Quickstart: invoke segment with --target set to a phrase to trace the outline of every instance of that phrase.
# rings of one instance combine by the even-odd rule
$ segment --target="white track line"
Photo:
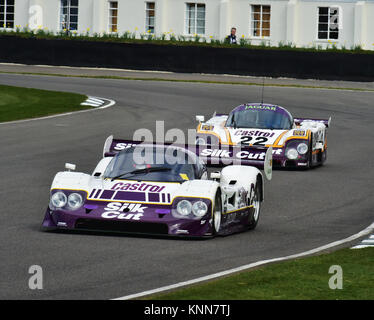
[[[106,98],[99,98],[110,102],[108,104],[101,107],[97,107],[92,109],[83,110],[75,111],[59,114],[48,116],[35,118],[20,120],[5,122],[0,123],[0,125],[17,124],[27,122],[36,121],[54,118],[78,114],[80,113],[91,112],[98,110],[102,110],[113,106],[116,104],[116,101]]]
[[[87,102],[92,102],[100,104],[102,104],[105,102],[102,100],[97,98],[91,97],[90,96],[87,100]]]
[[[80,104],[83,106],[87,106],[98,107],[102,104],[90,103],[85,102]]]
[[[134,299],[157,293],[179,288],[209,280],[215,279],[221,277],[242,271],[246,270],[269,263],[282,261],[297,258],[314,254],[328,249],[334,247],[341,245],[345,243],[350,242],[373,232],[374,228],[374,222],[372,224],[360,232],[349,237],[314,249],[297,254],[276,258],[265,260],[260,261],[224,271],[205,276],[190,280],[146,291],[125,296],[117,298],[111,300],[125,300]]]
[[[371,247],[374,247],[374,245],[357,245],[357,246],[350,248],[353,249],[359,249]]]
[[[353,249],[357,249],[369,247],[374,247],[374,235],[370,235],[370,237],[361,241],[360,244],[359,244],[355,246],[351,248]]]

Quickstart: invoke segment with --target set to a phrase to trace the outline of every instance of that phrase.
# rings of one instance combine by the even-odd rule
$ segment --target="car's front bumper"
[[[43,229],[78,230],[86,230],[98,232],[109,232],[133,234],[142,234],[172,236],[199,237],[208,237],[212,236],[212,231],[211,218],[203,218],[198,220],[186,219],[178,219],[169,214],[162,217],[154,218],[145,218],[140,221],[136,221],[113,219],[104,219],[93,215],[87,214],[82,210],[75,211],[57,210],[53,210],[47,208],[42,225]]]

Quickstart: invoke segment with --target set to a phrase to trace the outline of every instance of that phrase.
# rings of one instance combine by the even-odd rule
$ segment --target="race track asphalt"
[[[269,87],[265,88],[265,102],[285,106],[295,117],[333,118],[328,138],[328,160],[325,166],[308,171],[275,171],[271,182],[265,184],[266,197],[257,230],[209,240],[184,240],[131,236],[54,233],[40,231],[40,227],[49,199],[49,188],[55,173],[63,169],[65,162],[76,163],[78,171],[91,172],[100,158],[104,141],[108,135],[131,139],[135,129],[146,128],[155,131],[155,120],[165,120],[165,130],[177,127],[184,130],[195,127],[194,114],[211,115],[214,111],[227,112],[242,102],[259,102],[262,87],[235,85],[73,78],[0,74],[0,84],[73,92],[113,99],[118,103],[113,107],[103,110],[23,123],[0,124],[0,236],[1,264],[0,299],[110,299],[195,278],[256,261],[298,253],[347,237],[363,229],[373,222],[374,191],[373,140],[374,106],[374,92]],[[31,265],[41,265],[44,277],[43,290],[30,290],[28,286],[29,275],[28,270]]]

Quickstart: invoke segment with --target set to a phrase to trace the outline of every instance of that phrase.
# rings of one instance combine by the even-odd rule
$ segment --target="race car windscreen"
[[[287,114],[283,112],[278,112],[270,110],[252,109],[245,110],[232,112],[231,113],[228,118],[226,124],[227,127],[242,128],[270,129],[287,130],[291,129],[293,124],[291,117]]]
[[[103,176],[113,180],[117,179],[136,180],[156,181],[175,182],[182,182],[186,180],[191,180],[195,178],[195,168],[196,158],[181,148],[176,148],[164,146],[145,146],[140,145],[123,150],[115,155],[109,164]]]

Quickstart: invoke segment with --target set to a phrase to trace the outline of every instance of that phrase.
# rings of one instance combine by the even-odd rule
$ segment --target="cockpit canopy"
[[[266,104],[245,104],[239,106],[232,110],[228,117],[226,124],[226,127],[241,128],[270,129],[283,130],[287,130],[292,129],[293,125],[293,119],[290,113],[285,109],[279,106]]]
[[[183,148],[163,145],[144,145],[140,145],[125,149],[114,156],[107,168],[104,174],[104,178],[115,179],[138,180],[173,182],[182,182],[186,180],[200,179],[202,173],[206,170],[203,162],[193,153]]]

